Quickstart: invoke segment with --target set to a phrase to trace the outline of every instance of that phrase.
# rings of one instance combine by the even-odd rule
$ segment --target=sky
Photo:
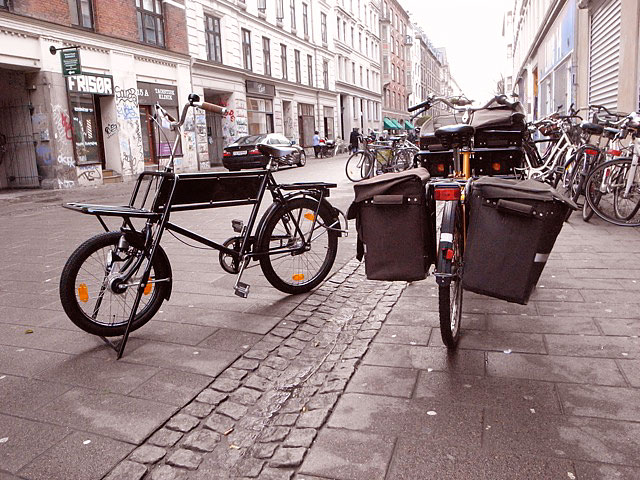
[[[412,14],[411,20],[423,28],[435,47],[445,47],[452,74],[456,81],[468,98],[478,103],[484,103],[492,97],[505,62],[506,53],[501,36],[504,11],[512,4],[514,0],[398,0]]]

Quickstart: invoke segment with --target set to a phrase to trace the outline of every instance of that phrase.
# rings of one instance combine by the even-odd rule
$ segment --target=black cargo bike
[[[226,272],[237,275],[234,289],[236,295],[245,298],[249,295],[250,286],[242,282],[243,273],[251,261],[257,261],[268,281],[278,290],[291,294],[308,292],[322,282],[330,272],[336,256],[338,237],[347,234],[347,223],[343,214],[328,202],[329,192],[336,184],[317,182],[278,184],[272,174],[278,164],[292,158],[292,148],[259,145],[260,152],[269,158],[265,169],[237,172],[173,173],[173,159],[180,136],[177,134],[168,166],[161,172],[145,172],[139,175],[128,205],[116,206],[69,203],[66,208],[96,217],[106,231],[87,240],[71,254],[62,272],[60,283],[60,298],[65,312],[76,325],[88,333],[99,336],[122,356],[129,334],[148,322],[171,295],[173,280],[169,258],[160,244],[164,231],[170,231],[218,251],[220,265]],[[242,220],[234,220],[231,225],[236,234],[221,244],[175,224],[172,220],[173,214],[178,212],[240,205],[253,205],[246,226]],[[157,123],[163,117],[169,120],[172,128],[179,130],[186,118],[189,108],[196,107],[221,115],[226,109],[200,100],[197,95],[191,94],[179,120],[173,119],[160,105],[156,105]],[[123,223],[118,231],[110,231],[102,217],[121,217]],[[258,221],[258,213],[267,189],[274,201]],[[122,336],[120,343],[113,343],[105,337]]]

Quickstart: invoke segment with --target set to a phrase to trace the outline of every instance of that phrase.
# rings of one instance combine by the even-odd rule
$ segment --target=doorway
[[[141,131],[142,135],[143,150],[145,170],[152,170],[157,168],[157,154],[156,156],[154,137],[155,139],[153,122],[151,119],[152,117],[151,106],[145,105],[141,105],[139,108]]]
[[[209,112],[206,115],[207,132],[208,154],[209,162],[210,166],[222,165],[224,142],[222,127],[222,119],[219,114],[218,116]]]

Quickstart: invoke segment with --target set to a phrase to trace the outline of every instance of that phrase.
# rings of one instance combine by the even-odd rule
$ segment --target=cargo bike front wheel
[[[464,250],[463,210],[461,201],[446,201],[444,208],[440,232],[440,238],[438,252],[438,270],[436,277],[439,287],[439,313],[441,337],[446,347],[450,349],[456,348],[460,334],[460,326],[462,314],[463,291],[461,279]]]

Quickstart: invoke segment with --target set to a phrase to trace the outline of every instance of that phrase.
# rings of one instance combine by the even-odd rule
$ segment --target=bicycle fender
[[[173,278],[171,265],[167,255],[163,248],[159,244],[155,254],[155,255],[159,256],[161,262],[165,263],[167,267],[169,275],[169,285],[165,296],[165,300],[169,300],[171,295]],[[141,232],[126,230],[122,230],[123,233],[128,243],[139,249],[144,249],[145,242]]]

